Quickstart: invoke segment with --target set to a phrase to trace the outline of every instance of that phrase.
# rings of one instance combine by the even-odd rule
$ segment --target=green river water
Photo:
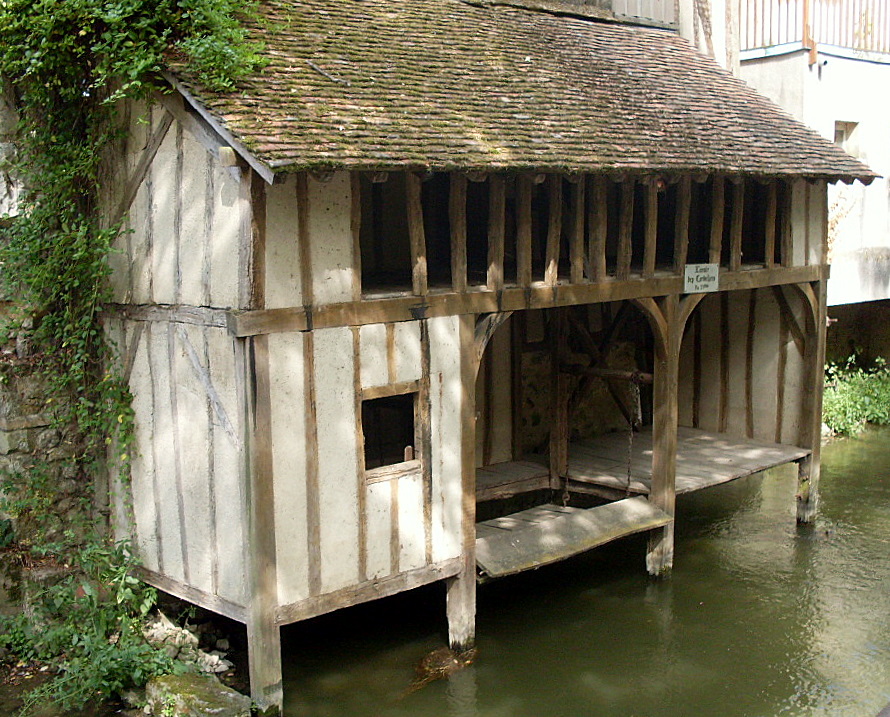
[[[797,528],[794,515],[795,468],[789,466],[679,498],[675,567],[670,579],[654,580],[645,576],[643,538],[626,539],[555,566],[480,586],[478,596],[477,661],[461,672],[406,695],[415,664],[425,653],[444,644],[444,594],[437,585],[290,627],[284,630],[286,714],[290,717],[577,717],[773,717],[777,716],[874,717],[890,702],[890,430],[880,429],[824,446],[820,515],[814,526]]]

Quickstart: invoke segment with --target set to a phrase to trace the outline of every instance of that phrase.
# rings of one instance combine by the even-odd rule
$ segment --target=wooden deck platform
[[[604,505],[586,509],[547,504],[476,524],[476,559],[481,579],[505,576],[556,562],[624,536],[661,527],[671,522],[672,518],[647,502],[652,473],[652,435],[648,430],[634,435],[630,459],[630,480],[628,484],[628,434],[616,433],[569,445],[569,492],[592,494],[613,501]],[[680,428],[678,436],[676,490],[679,495],[730,481],[766,469],[802,458],[810,452],[799,447],[740,439],[690,428]],[[539,459],[496,464],[477,469],[477,501],[500,499],[549,487],[549,470]]]
[[[676,494],[687,493],[723,483],[805,457],[811,451],[794,446],[742,439],[696,429],[681,427],[678,433],[676,484]],[[597,494],[609,498],[629,494],[648,495],[652,474],[652,433],[644,430],[634,436],[630,465],[630,482],[628,486],[628,437],[626,433],[609,434],[585,441],[569,444],[569,471],[570,489]]]
[[[477,566],[483,578],[505,576],[556,562],[627,535],[660,527],[670,523],[672,518],[650,504],[645,497],[634,497],[587,509],[564,507],[548,504],[476,524],[476,556]]]

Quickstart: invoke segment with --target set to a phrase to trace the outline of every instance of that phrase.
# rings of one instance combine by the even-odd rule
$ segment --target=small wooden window
[[[365,469],[369,470],[414,460],[415,454],[415,409],[417,393],[413,392],[379,398],[363,400],[361,406],[361,415],[364,444]]]

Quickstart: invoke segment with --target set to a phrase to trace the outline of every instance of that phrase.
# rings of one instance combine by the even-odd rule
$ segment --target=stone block
[[[14,452],[26,451],[28,448],[28,432],[25,430],[16,430],[6,431],[0,430],[0,455],[7,455]]]
[[[170,675],[154,678],[146,684],[146,699],[153,715],[164,715],[170,714],[180,717],[250,717],[251,702],[249,698],[226,686],[214,677],[187,673],[180,675]]]

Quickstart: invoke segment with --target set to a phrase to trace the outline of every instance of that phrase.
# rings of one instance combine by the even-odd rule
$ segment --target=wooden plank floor
[[[476,468],[476,501],[482,501],[507,498],[511,496],[549,487],[549,470],[547,466],[531,460],[498,463]]]
[[[676,494],[687,493],[723,483],[779,465],[797,460],[809,454],[809,450],[793,446],[742,439],[696,429],[681,427],[678,433],[676,484]],[[645,430],[634,435],[630,464],[630,482],[628,486],[628,433],[609,434],[569,445],[569,472],[570,484],[596,486],[611,491],[647,496],[650,488],[652,473],[652,433]]]
[[[669,516],[649,503],[645,497],[633,497],[586,509],[559,506],[548,504],[476,524],[476,559],[479,570],[483,577],[501,577],[556,562],[624,536],[664,526],[673,520]]]

